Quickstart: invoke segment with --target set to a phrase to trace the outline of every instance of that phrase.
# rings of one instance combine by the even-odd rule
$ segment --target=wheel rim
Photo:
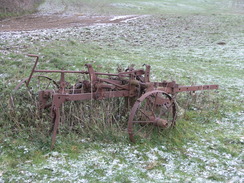
[[[135,103],[132,109],[129,118],[128,125],[128,129],[129,137],[132,142],[135,142],[137,138],[152,138],[156,135],[162,131],[162,129],[169,128],[175,126],[176,116],[176,106],[173,98],[168,94],[164,92],[159,90],[148,92],[141,96]]]
[[[30,102],[30,104],[34,102],[35,103],[38,96],[38,92],[42,90],[52,90],[54,91],[58,89],[59,87],[57,83],[51,78],[46,76],[39,75],[37,76],[33,76],[30,83],[29,84],[27,88],[26,83],[28,79],[28,78],[23,79],[14,89],[10,96],[9,103],[11,108],[14,109],[17,102],[21,102],[20,101],[17,100],[23,100],[22,102]]]

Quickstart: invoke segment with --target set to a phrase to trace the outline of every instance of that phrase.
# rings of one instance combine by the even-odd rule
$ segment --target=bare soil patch
[[[63,28],[72,27],[86,26],[98,24],[120,23],[125,22],[130,19],[133,19],[138,17],[137,15],[115,16],[89,16],[77,14],[71,15],[39,15],[35,14],[37,15],[29,15],[18,17],[7,19],[0,21],[0,32],[17,31],[25,31],[41,29]]]

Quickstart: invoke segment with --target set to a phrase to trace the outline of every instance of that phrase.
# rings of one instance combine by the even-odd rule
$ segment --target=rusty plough
[[[143,137],[148,137],[153,131],[151,128],[160,128],[158,129],[174,127],[176,124],[177,111],[176,102],[176,94],[180,92],[188,91],[207,90],[218,89],[218,85],[181,86],[174,81],[169,82],[165,81],[161,82],[150,82],[150,65],[145,65],[145,69],[136,69],[130,67],[124,71],[120,71],[116,74],[95,72],[91,64],[86,64],[87,71],[52,70],[40,70],[36,69],[39,58],[37,55],[28,55],[28,56],[37,58],[29,77],[23,80],[16,86],[15,91],[19,90],[23,86],[30,88],[29,84],[31,80],[38,77],[47,80],[48,85],[52,85],[53,88],[42,88],[38,91],[39,99],[39,108],[42,109],[49,108],[51,112],[52,124],[52,137],[51,148],[53,148],[56,140],[56,136],[60,121],[60,108],[65,102],[70,101],[95,100],[100,100],[117,97],[125,97],[130,105],[130,110],[128,122],[128,130],[129,138],[133,143],[138,136]],[[90,76],[88,80],[83,80],[71,85],[66,81],[66,75],[70,73]],[[34,73],[59,73],[60,77],[59,81],[55,81],[49,77],[42,75],[34,75]],[[12,107],[14,105],[14,100],[11,96],[10,102]],[[150,130],[145,127],[150,126]],[[36,83],[36,85],[41,85],[40,83]]]

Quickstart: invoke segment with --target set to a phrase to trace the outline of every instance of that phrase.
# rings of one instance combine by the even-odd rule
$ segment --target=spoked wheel
[[[38,96],[38,92],[42,90],[47,90],[54,91],[58,89],[58,84],[52,79],[46,76],[39,75],[37,76],[33,76],[27,88],[26,83],[28,80],[28,78],[23,79],[14,89],[10,96],[9,103],[11,108],[15,110],[16,107],[21,105],[22,107],[33,105],[38,105],[37,102]]]
[[[154,90],[146,93],[139,98],[135,103],[131,111],[128,122],[128,130],[130,141],[134,142],[138,139],[148,138],[150,139],[157,136],[163,129],[168,128],[175,126],[176,116],[176,105],[173,98],[168,94],[162,91],[158,90]]]

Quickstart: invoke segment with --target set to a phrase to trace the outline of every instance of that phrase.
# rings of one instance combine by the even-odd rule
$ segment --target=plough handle
[[[32,77],[34,72],[35,72],[35,69],[37,65],[39,58],[39,56],[37,55],[29,54],[26,56],[32,57],[36,57],[36,60],[31,72],[29,77],[26,83],[27,88]]]

